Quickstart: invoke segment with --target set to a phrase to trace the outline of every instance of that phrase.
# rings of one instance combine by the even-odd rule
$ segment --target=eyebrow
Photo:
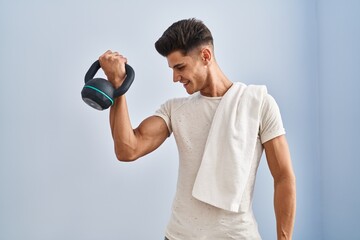
[[[177,68],[178,68],[182,65],[184,65],[184,63],[179,63],[173,66],[174,67],[169,66],[169,67],[174,69]]]

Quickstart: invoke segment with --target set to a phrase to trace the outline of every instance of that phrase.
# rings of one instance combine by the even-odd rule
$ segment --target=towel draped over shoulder
[[[228,90],[221,100],[214,116],[207,140],[202,160],[193,188],[192,195],[199,200],[222,209],[238,213],[243,193],[245,189],[249,175],[255,151],[258,136],[261,112],[261,107],[264,97],[267,93],[266,86],[252,85],[248,86],[242,83],[234,83],[232,87]]]

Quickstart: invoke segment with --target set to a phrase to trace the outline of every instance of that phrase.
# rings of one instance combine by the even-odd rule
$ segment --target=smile
[[[191,81],[186,81],[188,82],[180,82],[182,83],[184,87],[188,85],[190,82]]]

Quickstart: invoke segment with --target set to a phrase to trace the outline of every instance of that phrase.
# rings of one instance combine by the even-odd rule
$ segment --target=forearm
[[[125,96],[124,95],[115,99],[115,103],[110,110],[110,125],[113,139],[114,143],[115,152],[118,159],[122,161],[128,161],[133,160],[133,153],[136,148],[136,137],[133,130],[130,119],[129,115]]]
[[[296,188],[295,177],[291,177],[275,182],[275,190],[274,201],[276,218],[277,226],[277,232],[278,240],[287,240],[292,239],[294,224],[296,208]]]

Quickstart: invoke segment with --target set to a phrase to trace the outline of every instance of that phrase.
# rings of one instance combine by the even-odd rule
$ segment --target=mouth
[[[185,82],[181,82],[185,88],[190,82],[191,81],[187,81]]]

